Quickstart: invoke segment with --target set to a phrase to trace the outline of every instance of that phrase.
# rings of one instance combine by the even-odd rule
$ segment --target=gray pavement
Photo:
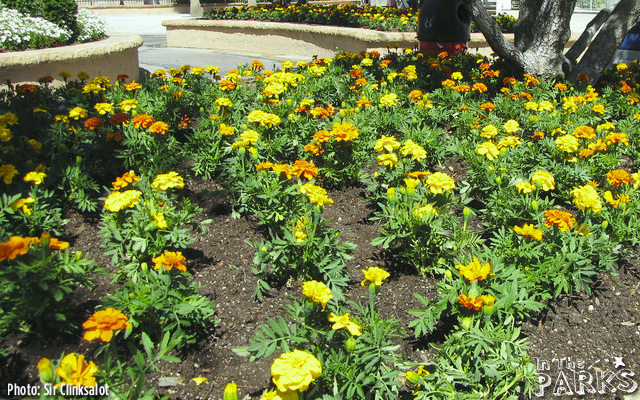
[[[259,60],[268,68],[279,67],[282,61],[288,60],[297,61],[305,58],[293,59],[283,54],[264,54],[257,50],[255,55],[222,53],[211,50],[171,48],[166,47],[166,29],[161,25],[162,20],[183,19],[191,18],[188,14],[171,13],[167,14],[103,15],[107,23],[107,32],[116,32],[132,33],[140,35],[144,41],[143,45],[139,50],[139,62],[142,69],[152,72],[160,68],[175,68],[185,64],[204,67],[211,65],[218,66],[223,73],[241,65],[247,64],[254,60]],[[571,21],[571,29],[573,33],[581,33],[589,22],[595,15],[595,13],[575,13]],[[517,16],[517,12],[511,13]]]

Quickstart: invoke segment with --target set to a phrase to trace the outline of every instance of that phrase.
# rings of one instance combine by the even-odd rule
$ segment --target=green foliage
[[[80,285],[90,288],[93,282],[93,275],[99,271],[93,262],[83,258],[79,251],[74,256],[67,250],[58,250],[60,242],[44,234],[40,238],[32,237],[24,238],[27,242],[23,255],[16,254],[0,261],[0,310],[2,311],[0,319],[0,330],[4,335],[7,331],[23,328],[42,335],[50,330],[61,332],[72,332],[76,328],[69,325],[69,321],[78,311],[73,301],[73,291]],[[14,236],[9,243],[13,243],[24,239]]]

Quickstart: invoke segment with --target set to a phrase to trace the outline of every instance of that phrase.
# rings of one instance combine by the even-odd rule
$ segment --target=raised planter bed
[[[418,44],[416,32],[385,32],[368,29],[289,23],[239,20],[169,20],[161,22],[167,30],[167,47],[208,49],[224,52],[258,55],[280,56],[284,58],[332,57],[337,51],[358,52],[375,50],[383,52],[389,49],[417,48]],[[469,48],[469,52],[487,55],[493,53],[482,33],[472,33]],[[579,36],[573,35],[566,45],[570,47]],[[513,34],[505,34],[509,41],[513,41]]]
[[[120,74],[126,74],[132,79],[140,79],[139,68],[138,48],[142,45],[143,41],[139,35],[128,34],[113,34],[105,39],[93,42],[45,49],[0,53],[0,84],[6,85],[7,80],[13,84],[37,81],[38,78],[51,75],[54,79],[53,85],[60,85],[64,81],[57,75],[62,71],[69,71],[74,78],[78,72],[86,72],[90,77],[99,76],[107,76],[113,80]]]

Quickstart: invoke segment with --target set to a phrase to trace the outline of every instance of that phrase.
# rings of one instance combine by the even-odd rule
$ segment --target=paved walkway
[[[255,54],[261,54],[257,57],[249,55],[221,53],[212,50],[167,48],[166,29],[161,25],[162,20],[181,19],[188,19],[190,15],[174,13],[170,14],[144,15],[103,15],[107,22],[107,31],[133,33],[140,35],[144,39],[144,44],[139,50],[140,67],[148,71],[152,72],[159,68],[175,68],[185,64],[204,67],[214,65],[220,67],[223,73],[240,65],[247,64],[254,60],[259,60],[268,68],[279,67],[284,60],[291,60],[290,56],[286,58],[279,54],[264,54],[257,49]],[[571,21],[571,30],[575,33],[581,33],[589,21],[596,15],[593,13],[575,14]],[[298,60],[305,60],[301,56]]]

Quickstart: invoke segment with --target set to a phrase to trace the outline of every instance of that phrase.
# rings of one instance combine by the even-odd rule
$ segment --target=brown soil
[[[187,184],[188,196],[203,208],[200,218],[213,220],[207,235],[201,235],[186,253],[192,278],[202,286],[201,293],[211,298],[217,306],[217,317],[220,321],[212,335],[200,341],[196,349],[183,356],[181,363],[162,363],[160,372],[153,375],[149,384],[156,386],[160,377],[178,377],[178,385],[170,387],[160,387],[157,392],[172,399],[220,399],[227,382],[236,381],[241,397],[258,397],[270,382],[270,359],[249,363],[247,359],[233,353],[232,348],[245,345],[267,317],[277,316],[292,296],[300,296],[300,281],[274,290],[260,304],[253,299],[257,279],[251,271],[254,252],[246,240],[260,240],[261,234],[255,222],[245,218],[232,219],[229,200],[215,182],[192,179]],[[635,374],[627,379],[640,382],[640,353],[637,349],[640,335],[638,258],[636,253],[625,255],[618,264],[618,277],[601,276],[593,296],[579,294],[560,298],[550,303],[537,320],[525,325],[522,333],[529,338],[531,359],[542,367],[548,362],[549,370],[545,371],[552,381],[541,398],[613,399],[620,391],[613,393],[607,386],[604,394],[552,396],[552,391],[562,370],[573,386],[571,371],[565,366],[559,368],[559,359],[568,358],[573,362],[584,361],[583,369],[593,374],[595,387],[597,370],[616,372],[623,368],[615,357],[621,357],[627,369]],[[420,276],[408,269],[394,264],[391,254],[386,254],[369,243],[378,235],[378,227],[369,221],[373,207],[365,200],[363,187],[352,187],[329,192],[335,203],[327,207],[324,214],[341,232],[340,239],[355,243],[358,247],[348,265],[352,279],[348,294],[350,298],[365,299],[366,291],[360,286],[361,274],[360,269],[375,265],[389,269],[393,275],[383,286],[383,295],[379,297],[381,311],[384,317],[397,319],[406,327],[410,320],[407,310],[421,307],[413,294],[418,293],[431,300],[437,296],[434,278]],[[66,351],[90,354],[95,344],[82,341],[80,330],[77,336],[52,338],[34,337],[24,332],[5,338],[5,346],[10,348],[10,356],[0,363],[0,383],[38,383],[37,363],[41,357],[57,358]],[[86,218],[71,212],[66,230],[73,249],[81,251],[109,271],[109,260],[104,257],[97,232],[99,219]],[[96,305],[114,286],[107,277],[98,277],[98,283],[93,291],[78,289],[76,297],[90,315]],[[414,340],[412,331],[406,328],[406,338],[402,341],[404,354],[417,361],[427,361],[433,354],[429,343]],[[199,376],[208,377],[209,384],[196,385],[192,379]],[[615,376],[611,381],[614,386],[622,383]]]

